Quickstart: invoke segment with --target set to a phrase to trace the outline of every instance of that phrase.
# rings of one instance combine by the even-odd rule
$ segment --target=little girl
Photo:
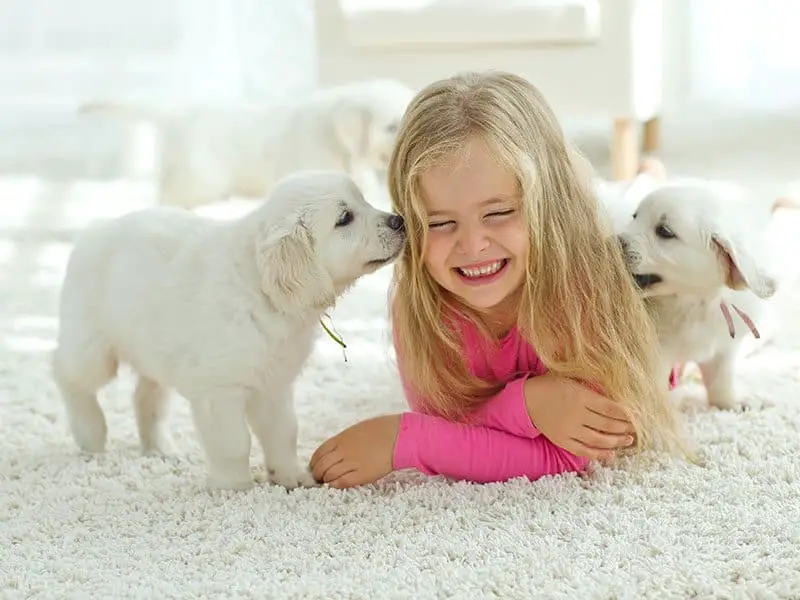
[[[401,124],[390,166],[390,189],[394,210],[404,218],[409,243],[395,267],[390,306],[394,343],[401,380],[412,412],[369,419],[356,424],[320,445],[309,464],[317,480],[341,488],[373,482],[395,470],[413,468],[422,472],[478,482],[504,481],[521,475],[533,480],[545,475],[582,470],[591,459],[608,459],[624,448],[686,452],[675,411],[662,381],[656,381],[658,358],[655,331],[591,189],[591,169],[567,143],[549,105],[531,83],[510,73],[466,73],[427,85],[412,101]]]

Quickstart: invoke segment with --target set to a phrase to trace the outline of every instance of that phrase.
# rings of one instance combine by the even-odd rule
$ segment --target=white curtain
[[[800,109],[800,0],[689,0],[689,52],[691,75],[691,103],[711,110],[735,113],[773,112]]]

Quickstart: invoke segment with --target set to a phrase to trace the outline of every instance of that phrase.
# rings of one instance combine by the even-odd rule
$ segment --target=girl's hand
[[[316,480],[328,484],[332,487],[341,489],[375,482],[392,472],[394,448],[399,431],[401,419],[400,415],[386,415],[359,422],[331,438],[318,447],[310,461],[310,468]]]
[[[633,445],[635,432],[626,414],[620,405],[580,383],[566,378],[548,375],[529,378],[525,385],[525,397],[529,415],[535,427],[555,444],[575,455],[595,460],[607,460],[613,458],[616,449]]]

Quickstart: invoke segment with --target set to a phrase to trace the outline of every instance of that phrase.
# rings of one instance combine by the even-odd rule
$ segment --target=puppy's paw
[[[209,490],[215,491],[219,490],[234,491],[248,491],[254,487],[254,482],[252,477],[245,478],[236,478],[225,476],[217,476],[209,475],[207,482],[207,486]]]
[[[167,432],[160,432],[151,439],[143,439],[141,442],[141,446],[142,454],[146,456],[167,456],[173,453],[174,443],[172,438]]]
[[[92,453],[100,453],[104,451],[107,437],[107,425],[101,414],[99,418],[70,418],[70,424],[71,430],[76,443],[83,452]]]
[[[740,412],[744,409],[742,403],[732,394],[709,394],[708,399],[710,406],[722,410],[726,410],[736,412]]]
[[[246,491],[254,487],[254,481],[247,460],[242,461],[223,461],[210,467],[208,475],[208,488],[214,490],[223,490]]]
[[[305,468],[299,466],[289,469],[272,469],[268,470],[270,481],[287,489],[294,489],[300,487],[316,487],[320,485],[314,478],[311,472]]]
[[[770,407],[770,402],[763,397],[750,394],[745,398],[740,401],[740,410],[745,411],[760,411]]]

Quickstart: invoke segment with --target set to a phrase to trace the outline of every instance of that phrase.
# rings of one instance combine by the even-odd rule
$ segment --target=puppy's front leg
[[[708,401],[710,405],[723,410],[735,410],[741,408],[740,402],[737,400],[734,387],[735,352],[721,352],[708,361],[699,364],[707,394]]]
[[[208,486],[212,489],[248,490],[254,485],[249,463],[251,440],[250,432],[247,425],[246,410],[248,394],[240,389],[217,388],[208,390],[202,394],[189,396],[194,421],[206,456],[208,468]]]
[[[259,441],[264,454],[265,467],[272,482],[290,489],[298,487],[311,487],[317,484],[306,467],[300,465],[297,456],[297,424],[291,389],[278,394],[264,394],[255,396],[248,401],[247,410],[248,419],[252,429]]]

